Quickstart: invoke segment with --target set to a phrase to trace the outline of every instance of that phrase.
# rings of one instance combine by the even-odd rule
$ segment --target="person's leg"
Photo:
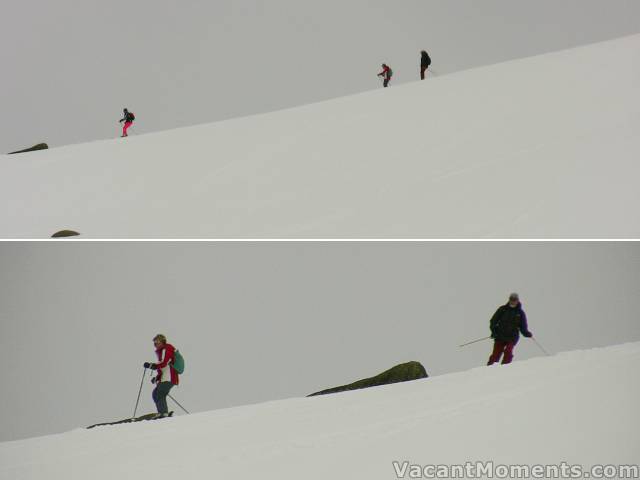
[[[387,88],[389,83],[390,78],[385,78],[383,84],[384,88]]]
[[[487,365],[491,365],[499,361],[505,347],[505,343],[498,340],[494,340],[494,345],[492,353],[489,358]]]
[[[166,399],[173,385],[171,382],[161,382],[156,388],[157,391],[156,396],[157,399],[156,402],[158,413],[163,414],[168,413],[167,399]]]
[[[132,124],[132,122],[125,122],[124,124],[123,131],[123,135],[124,137],[128,136],[128,135],[127,131]]]
[[[425,67],[421,67],[421,80],[424,80],[425,78],[425,73],[426,69]]]
[[[156,385],[152,392],[152,398],[154,402],[156,404],[156,408],[159,412],[158,401],[158,389],[159,385]]]
[[[510,364],[513,358],[513,350],[515,346],[516,342],[510,342],[505,345],[503,358],[502,363],[503,364]]]

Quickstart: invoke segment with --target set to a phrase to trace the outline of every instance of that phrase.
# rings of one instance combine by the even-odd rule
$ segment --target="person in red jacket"
[[[173,364],[175,357],[175,349],[171,344],[167,343],[166,337],[161,334],[157,334],[153,339],[156,355],[159,363],[145,363],[143,367],[157,370],[157,375],[152,379],[152,383],[157,384],[152,393],[152,397],[156,405],[158,413],[158,417],[162,418],[169,415],[167,403],[167,397],[172,387],[179,384],[179,376],[177,371],[173,368]]]
[[[391,68],[387,65],[386,64],[382,64],[382,70],[378,75],[378,76],[383,78],[384,80],[383,85],[385,88],[388,87],[390,81],[393,74],[393,72]]]

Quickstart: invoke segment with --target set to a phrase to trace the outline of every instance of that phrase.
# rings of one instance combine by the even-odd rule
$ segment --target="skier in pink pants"
[[[119,121],[120,123],[124,122],[123,130],[122,133],[122,137],[126,137],[128,136],[127,131],[132,124],[135,119],[135,115],[131,112],[129,112],[127,108],[124,108],[123,113],[124,113],[124,117]]]

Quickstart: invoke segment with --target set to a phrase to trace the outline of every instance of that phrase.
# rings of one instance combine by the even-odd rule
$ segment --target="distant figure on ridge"
[[[157,376],[151,380],[156,386],[152,393],[152,397],[157,407],[157,418],[162,418],[170,416],[167,404],[167,397],[172,387],[179,384],[179,374],[173,366],[175,359],[175,349],[172,344],[167,343],[166,337],[161,334],[157,334],[153,339],[156,355],[159,363],[154,363],[144,362],[144,368],[150,368],[157,371]]]
[[[124,124],[121,137],[126,137],[128,136],[127,131],[131,126],[133,123],[135,119],[135,115],[131,112],[129,112],[127,108],[124,108],[123,112],[124,114],[123,118],[118,122],[120,123],[124,122]]]
[[[421,80],[424,80],[426,72],[431,63],[431,61],[430,57],[427,52],[424,50],[422,51],[421,52],[421,68],[420,70]]]
[[[509,297],[508,303],[499,307],[493,316],[490,321],[491,338],[494,338],[494,348],[487,365],[491,365],[500,360],[502,355],[502,364],[507,364],[511,362],[513,358],[513,350],[519,339],[519,333],[522,333],[525,337],[529,338],[533,336],[528,328],[526,315],[522,307],[517,293],[512,293]]]
[[[392,77],[393,73],[392,69],[387,65],[386,64],[382,64],[382,69],[383,69],[378,75],[378,76],[383,78],[384,80],[383,85],[385,88],[388,87],[390,81]]]

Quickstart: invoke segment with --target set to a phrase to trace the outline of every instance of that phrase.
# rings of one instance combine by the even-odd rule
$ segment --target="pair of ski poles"
[[[463,347],[489,339],[492,337],[488,336],[459,345],[459,347]],[[541,351],[547,356],[551,356],[546,349],[545,350],[536,339],[535,337],[530,337]]]
[[[137,410],[139,403],[141,392],[146,374],[147,369],[145,366],[143,372],[138,395],[132,418],[136,417]],[[167,396],[179,406],[185,413],[189,414],[189,412],[173,397],[169,394]]]

